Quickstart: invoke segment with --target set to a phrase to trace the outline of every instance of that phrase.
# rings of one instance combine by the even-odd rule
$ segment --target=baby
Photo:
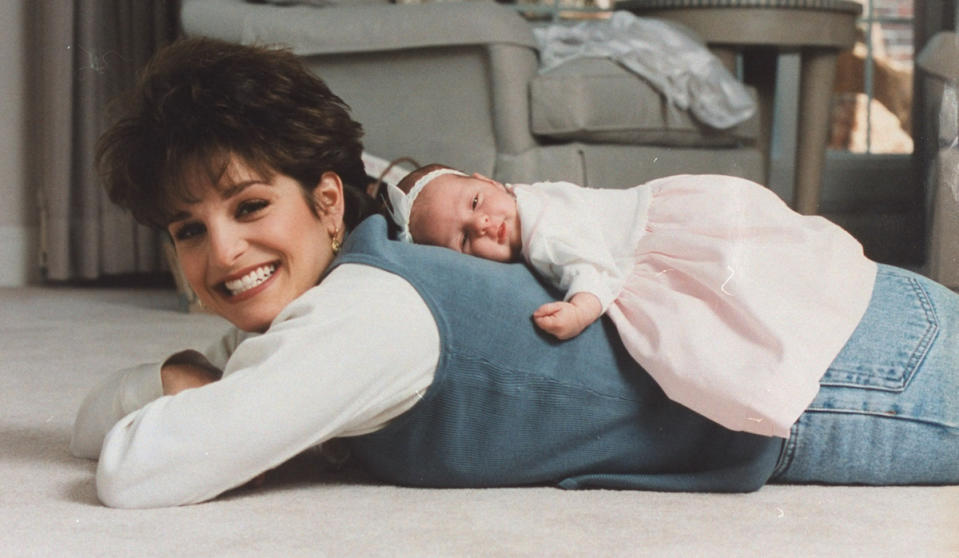
[[[606,312],[633,358],[648,371],[670,397],[730,429],[787,437],[790,427],[818,392],[818,381],[854,330],[869,302],[877,266],[863,255],[861,245],[843,230],[821,217],[797,215],[768,189],[747,180],[726,176],[674,176],[626,189],[591,189],[564,182],[507,185],[486,177],[434,164],[418,169],[387,190],[400,240],[446,247],[465,254],[503,262],[524,260],[566,294],[564,301],[546,303],[532,313],[536,326],[562,340],[576,336]]]
[[[521,220],[516,199],[510,189],[498,182],[478,174],[471,176],[434,163],[415,171],[401,181],[398,188],[409,191],[408,198],[412,203],[408,229],[401,232],[405,240],[445,247],[470,255],[501,262],[521,261],[522,257]],[[558,277],[546,270],[539,270],[550,276],[559,287],[570,292],[569,300],[544,304],[533,313],[533,319],[540,328],[560,339],[567,339],[575,336],[603,314],[604,305],[594,292],[608,290],[599,285],[590,285],[585,281],[598,279],[588,272],[592,269],[581,270],[576,262],[567,262],[566,266],[550,268],[559,272]],[[580,281],[572,282],[575,275]],[[530,260],[538,263],[540,258]],[[606,263],[597,261],[594,265]]]

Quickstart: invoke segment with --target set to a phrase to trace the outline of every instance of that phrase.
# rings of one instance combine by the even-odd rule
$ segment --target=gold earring
[[[334,231],[330,238],[331,250],[334,255],[338,254],[342,246],[341,241],[337,238],[339,233],[339,226]]]

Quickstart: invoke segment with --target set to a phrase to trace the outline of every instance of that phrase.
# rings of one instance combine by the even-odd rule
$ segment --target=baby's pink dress
[[[571,190],[565,219],[587,218],[601,232],[622,275],[610,281],[617,290],[607,310],[630,354],[654,378],[670,398],[731,429],[788,438],[791,426],[816,395],[821,377],[847,341],[870,303],[877,265],[863,256],[861,245],[845,231],[821,217],[798,215],[770,190],[746,180],[723,176],[674,176],[613,194],[613,200],[605,202],[606,190],[579,188],[579,194]],[[522,200],[531,196],[518,193],[526,257],[537,252],[537,236],[549,237],[547,211],[563,211],[564,202],[533,203],[524,213]],[[633,212],[632,231],[621,229],[624,217],[615,213]]]

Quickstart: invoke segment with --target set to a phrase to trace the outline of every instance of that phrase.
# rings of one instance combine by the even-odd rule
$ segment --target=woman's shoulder
[[[275,333],[292,330],[303,330],[337,324],[344,330],[356,330],[411,327],[434,327],[432,317],[419,294],[408,281],[397,275],[373,266],[353,263],[344,263],[333,270],[317,285],[308,290],[288,305],[276,318],[270,328]]]

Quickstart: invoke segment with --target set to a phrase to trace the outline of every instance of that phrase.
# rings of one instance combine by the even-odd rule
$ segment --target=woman
[[[522,264],[498,264],[431,247],[388,241],[385,222],[365,198],[359,126],[349,118],[345,105],[288,52],[232,45],[210,40],[185,40],[162,51],[147,69],[126,115],[102,139],[97,157],[111,198],[142,221],[169,231],[184,273],[204,304],[237,327],[207,352],[183,351],[162,362],[130,368],[108,378],[91,392],[78,413],[71,448],[76,455],[99,459],[96,490],[104,504],[122,507],[177,505],[207,500],[328,439],[344,436],[359,464],[385,481],[422,486],[498,486],[551,482],[567,488],[596,486],[666,490],[741,491],[758,489],[772,477],[793,482],[948,483],[959,482],[959,378],[959,297],[918,276],[890,268],[881,269],[869,311],[827,375],[819,397],[794,426],[789,441],[729,431],[669,401],[625,352],[608,322],[599,321],[569,342],[557,343],[520,318],[558,294],[545,289]]]

